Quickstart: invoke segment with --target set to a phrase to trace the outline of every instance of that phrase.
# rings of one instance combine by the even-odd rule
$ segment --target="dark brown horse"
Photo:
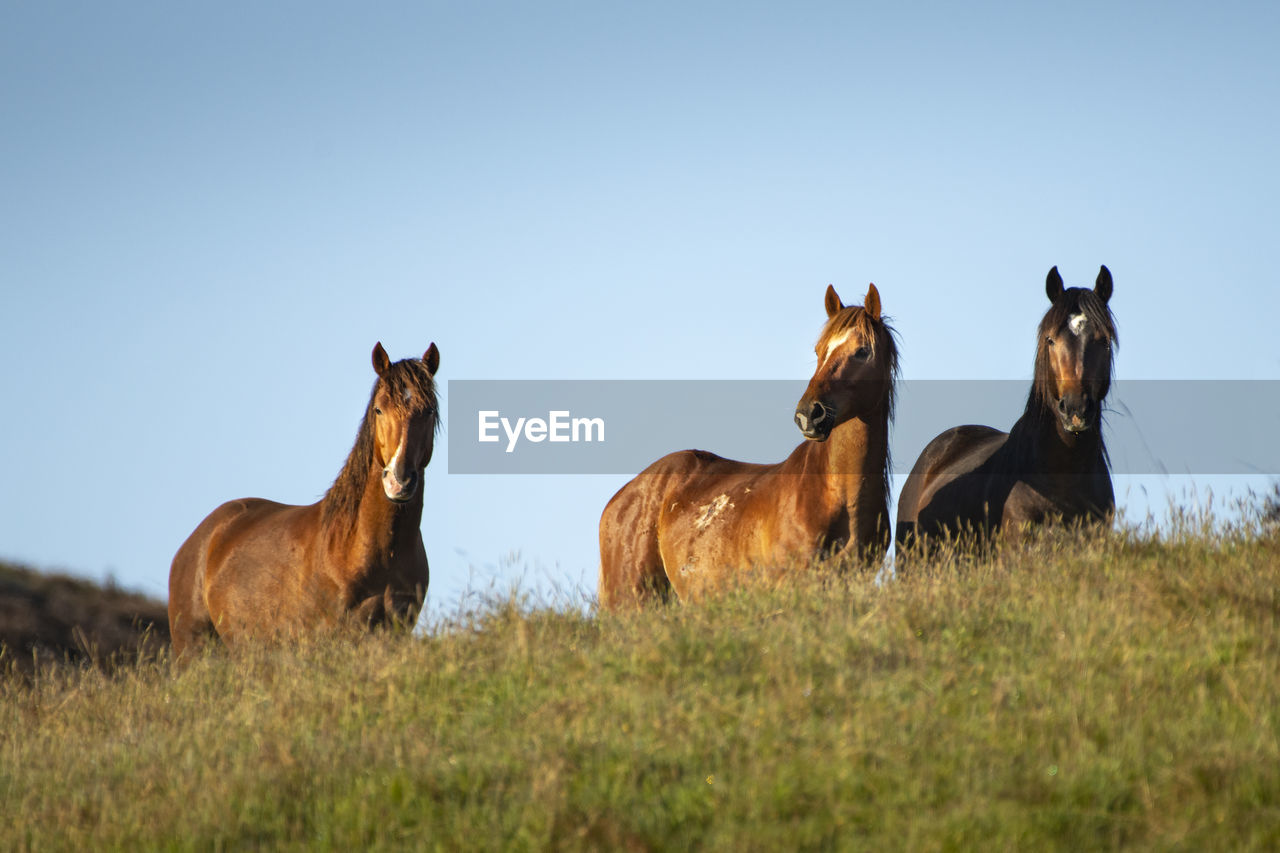
[[[214,634],[229,646],[246,637],[283,637],[352,619],[360,624],[413,623],[423,602],[430,575],[420,529],[423,506],[422,479],[433,450],[438,412],[434,381],[440,358],[434,342],[422,357],[391,363],[380,343],[373,350],[373,366],[378,376],[353,448],[339,476],[320,503],[297,507],[251,497],[222,504],[197,527],[174,557],[170,577],[169,616],[175,659]]]
[[[888,482],[888,435],[894,400],[897,353],[892,331],[881,317],[880,295],[872,284],[862,306],[845,307],[831,286],[824,297],[828,318],[817,344],[818,367],[796,409],[795,420],[806,439],[784,461],[771,465],[745,463],[690,449],[661,458],[621,489],[604,508],[599,529],[601,557],[599,596],[602,607],[615,609],[668,598],[672,590],[682,599],[726,583],[741,569],[780,567],[830,555],[874,562],[889,547]]]
[[[1052,305],[1039,324],[1033,384],[1023,413],[1007,434],[987,426],[965,425],[948,430],[926,445],[905,484],[898,505],[896,539],[899,553],[908,557],[921,540],[971,534],[986,540],[996,533],[1055,520],[1065,522],[1108,520],[1114,510],[1114,496],[1099,418],[1113,373],[1113,349],[1118,345],[1114,319],[1107,304],[1114,288],[1111,273],[1102,265],[1093,289],[1065,288],[1056,266],[1049,271],[1045,290]]]

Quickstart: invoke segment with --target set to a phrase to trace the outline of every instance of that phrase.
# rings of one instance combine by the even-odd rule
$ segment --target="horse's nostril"
[[[1057,407],[1060,413],[1066,414],[1066,402],[1065,398],[1059,398],[1057,402]]]
[[[815,402],[811,404],[809,415],[810,419],[815,423],[821,422],[826,417],[826,408],[819,402]]]

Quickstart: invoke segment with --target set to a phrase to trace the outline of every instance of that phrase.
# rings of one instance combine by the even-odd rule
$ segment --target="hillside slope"
[[[613,615],[531,608],[509,599],[409,636],[383,632],[207,655],[175,678],[164,660],[119,668],[113,677],[67,668],[27,685],[0,680],[0,849],[516,849],[617,850],[1279,849],[1280,838],[1280,538],[1273,535],[1054,536],[983,559],[964,558],[889,584],[799,571],[765,587],[729,592],[700,604]]]
[[[63,575],[45,573],[0,561],[0,669],[15,668],[28,675],[39,666],[68,662],[109,668],[116,663],[137,659],[169,644],[166,604],[139,594]]]

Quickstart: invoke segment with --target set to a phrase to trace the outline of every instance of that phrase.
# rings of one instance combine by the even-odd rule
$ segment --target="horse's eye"
[[[857,360],[864,361],[870,357],[871,353],[870,347],[862,346],[855,351],[854,356]]]
[[[1047,337],[1046,340],[1046,344],[1051,347],[1054,346],[1055,340],[1051,337]]]
[[[375,406],[374,411],[376,415],[382,415],[383,413],[380,407]]]

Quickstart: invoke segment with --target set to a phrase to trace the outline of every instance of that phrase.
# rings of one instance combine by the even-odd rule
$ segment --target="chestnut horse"
[[[819,365],[798,405],[794,419],[806,439],[780,464],[754,464],[726,459],[705,451],[687,450],[664,456],[628,483],[606,505],[599,526],[601,561],[598,597],[603,608],[616,609],[668,598],[673,590],[682,599],[724,583],[742,569],[781,567],[827,555],[875,562],[889,547],[888,433],[894,405],[897,351],[892,329],[882,320],[879,292],[871,284],[863,306],[844,306],[830,285],[824,299],[828,318],[816,346]]]
[[[927,445],[916,462],[899,499],[896,532],[898,551],[909,558],[911,548],[934,537],[970,534],[986,541],[999,532],[1050,522],[1108,521],[1116,506],[1099,416],[1113,375],[1113,350],[1118,344],[1115,323],[1108,304],[1113,288],[1112,274],[1102,265],[1093,289],[1065,288],[1056,266],[1047,275],[1046,292],[1052,304],[1039,324],[1033,383],[1023,414],[1007,433],[986,426],[966,425],[946,430]]]
[[[377,378],[353,448],[341,472],[322,500],[309,506],[292,506],[256,498],[228,501],[208,516],[178,550],[170,571],[169,620],[175,658],[179,659],[195,644],[215,635],[230,646],[246,637],[283,637],[353,619],[359,624],[413,623],[423,602],[430,575],[420,529],[423,506],[422,479],[433,450],[438,413],[434,379],[440,354],[433,342],[421,358],[391,363],[380,342],[372,352]]]

